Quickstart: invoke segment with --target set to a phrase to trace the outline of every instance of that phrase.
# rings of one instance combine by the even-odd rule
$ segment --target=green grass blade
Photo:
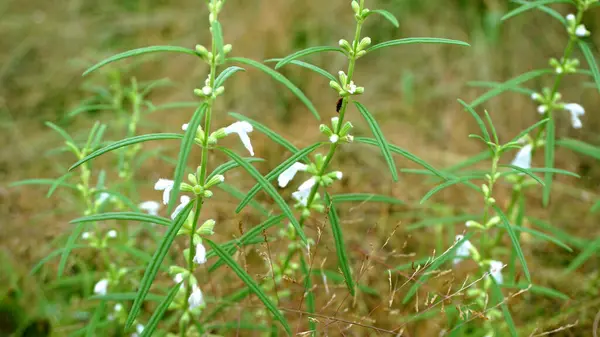
[[[182,139],[184,135],[172,133],[158,133],[156,134],[148,134],[144,135],[136,136],[118,141],[111,144],[105,147],[95,151],[78,161],[69,168],[69,172],[86,162],[108,152],[127,146],[143,142],[157,140],[178,139]]]
[[[367,122],[374,136],[377,141],[377,145],[380,149],[387,163],[392,175],[393,181],[398,181],[398,175],[396,166],[393,157],[392,157],[388,143],[384,137],[383,133],[375,119],[369,111],[361,103],[354,101],[355,105],[363,117]]]
[[[297,60],[294,60],[288,63],[296,65],[309,69],[324,77],[331,81],[337,82],[338,80],[336,77],[327,71],[319,67],[309,63]],[[282,58],[272,58],[274,59],[269,59],[264,61],[265,63],[278,62],[284,59]]]
[[[310,47],[303,50],[298,51],[284,58],[275,65],[276,70],[296,59],[313,54],[333,51],[338,52],[344,54],[344,52],[341,48],[337,47],[329,46],[313,46],[315,47]]]
[[[77,144],[76,143],[73,139],[65,130],[61,128],[57,125],[51,122],[47,121],[46,123],[45,121],[45,125],[51,128],[55,131],[67,142],[69,142],[73,144]]]
[[[216,20],[211,21],[212,34],[212,38],[213,37],[217,53],[217,59],[218,63],[222,63],[224,59],[225,55],[223,50],[224,46],[222,27],[220,23]]]
[[[512,79],[502,83],[501,85],[493,89],[488,91],[474,100],[468,105],[473,108],[506,91],[520,84],[532,79],[546,74],[550,74],[554,73],[554,69],[540,69],[538,70],[534,70],[520,75]]]
[[[493,205],[493,207],[496,212],[501,219],[510,237],[513,247],[522,266],[524,274],[528,282],[531,283],[531,278],[529,270],[522,250],[519,241],[518,237],[515,232],[512,225],[510,224],[509,220],[501,209],[497,205]]]
[[[563,242],[556,238],[552,236],[537,230],[525,227],[514,225],[513,229],[520,232],[524,232],[530,234],[534,237],[538,238],[542,240],[551,242],[564,249],[570,252],[573,252],[572,248],[571,248]]]
[[[108,293],[104,295],[94,295],[89,298],[91,299],[95,299],[109,301],[120,301],[118,302],[127,301],[133,301],[136,297],[137,293],[133,292],[129,292],[127,293]],[[147,301],[158,302],[164,301],[165,297],[149,293],[146,298]]]
[[[113,220],[134,221],[145,222],[159,224],[164,226],[168,226],[171,224],[171,220],[166,218],[141,213],[131,212],[108,212],[110,213],[105,213],[82,217],[69,221],[74,224],[79,223],[101,221]]]
[[[481,178],[481,176],[464,176],[466,177],[461,177],[452,179],[445,182],[435,187],[426,193],[424,197],[420,200],[420,204],[422,204],[430,198],[435,194],[444,189],[451,186],[469,181],[473,179]]]
[[[587,240],[586,240],[573,236],[566,232],[560,229],[555,226],[540,219],[531,217],[527,217],[525,218],[535,226],[544,230],[551,233],[562,241],[571,244],[571,245],[581,249],[583,247],[587,245]]]
[[[557,145],[571,150],[584,155],[595,159],[600,161],[600,147],[594,146],[590,144],[574,139],[561,139],[556,142]]]
[[[565,17],[555,10],[548,7],[544,5],[540,5],[536,7],[538,8],[537,9],[550,15],[556,19],[560,22],[566,25],[566,21]],[[519,4],[526,5],[530,3],[531,2],[524,0],[514,0],[512,1]]]
[[[65,187],[75,190],[77,190],[77,186],[73,184],[64,183],[58,179],[26,179],[28,180],[23,180],[10,183],[8,186],[11,187],[16,187],[26,185],[51,185],[51,188],[56,185],[56,186]]]
[[[474,87],[488,88],[492,89],[500,87],[502,84],[501,82],[483,81],[469,81],[471,82],[467,82],[467,85]],[[534,93],[535,93],[535,91],[528,88],[527,88],[516,86],[507,89],[507,91],[510,91],[523,94],[529,97]]]
[[[544,181],[533,173],[533,172],[528,169],[525,169],[521,167],[513,165],[500,165],[501,167],[505,167],[510,168],[515,171],[525,174],[543,186],[545,185]],[[511,173],[513,172],[509,172],[507,173]]]
[[[206,179],[206,181],[209,181],[214,176],[219,174],[223,174],[228,171],[235,168],[239,167],[238,163],[234,161],[229,161],[227,162],[222,164],[217,167],[210,173]],[[248,158],[243,158],[247,163],[261,162],[265,160],[261,158],[256,158],[250,157]]]
[[[500,306],[504,316],[504,321],[508,327],[509,330],[512,337],[518,337],[518,335],[514,321],[510,312],[507,304],[504,300],[504,296],[501,290],[495,280],[491,277],[490,277],[492,293],[495,298],[495,303],[501,303]]]
[[[582,265],[591,257],[597,253],[600,248],[600,239],[596,239],[596,240],[586,245],[584,250],[574,259],[572,261],[569,265],[565,271],[565,273],[569,273],[574,271]]]
[[[407,226],[406,229],[408,231],[414,230],[416,229],[442,225],[449,224],[454,227],[457,223],[463,223],[466,221],[476,219],[481,217],[481,214],[464,214],[466,215],[461,215],[435,218],[437,217],[428,217],[422,220]]]
[[[207,107],[207,103],[202,103],[196,110],[193,115],[182,139],[178,156],[177,164],[175,169],[173,181],[174,181],[169,200],[167,210],[170,214],[178,200],[177,197],[180,191],[181,183],[183,180],[187,166],[187,160],[191,151],[192,146],[195,142],[196,132],[199,125],[200,125],[202,116]]]
[[[184,208],[173,221],[154,254],[151,261],[148,265],[140,282],[136,297],[129,312],[126,323],[126,328],[130,328],[133,324],[140,310],[145,298],[148,293],[164,259],[167,254],[170,247],[181,227],[182,227],[195,204],[194,200],[191,200]]]
[[[406,204],[405,202],[395,198],[384,195],[373,194],[367,193],[351,193],[349,194],[338,194],[331,197],[333,203],[350,202],[381,202],[389,204],[393,204],[402,205]]]
[[[563,300],[570,300],[570,297],[565,294],[554,289],[549,288],[537,285],[530,285],[522,283],[516,284],[508,284],[504,283],[499,285],[501,288],[512,289],[517,289],[522,290],[526,289],[530,287],[529,291],[534,294],[538,294],[546,296]]]
[[[307,311],[310,315],[315,313],[315,298],[314,294],[312,290],[312,284],[310,268],[305,259],[304,254],[300,254],[300,265],[301,271],[304,277],[304,295],[306,298],[306,303]],[[316,336],[316,324],[313,320],[309,319],[309,328],[310,336]]]
[[[267,174],[263,177],[269,182],[276,178],[277,176],[295,163],[301,160],[320,146],[323,144],[321,143],[316,143],[296,153],[281,163]],[[261,185],[257,183],[257,184],[250,189],[244,198],[237,207],[235,211],[238,213],[248,204],[261,189]]]
[[[148,337],[152,336],[164,314],[168,309],[175,297],[183,282],[181,282],[176,285],[169,291],[167,295],[154,312],[142,331],[141,337]]]
[[[398,29],[399,27],[399,23],[396,17],[390,12],[386,10],[376,9],[378,10],[371,10],[367,15],[367,17],[371,15],[372,14],[378,14],[382,16]]]
[[[169,52],[182,53],[197,56],[199,56],[194,50],[186,48],[174,46],[150,46],[127,51],[122,53],[117,54],[106,59],[94,65],[86,70],[83,74],[83,77],[94,71],[106,65],[116,61],[131,57],[150,53],[165,52]]]
[[[34,275],[36,273],[48,262],[54,258],[62,254],[65,249],[66,248],[60,248],[53,251],[45,256],[40,260],[37,263],[30,271],[30,275]],[[87,245],[76,245],[78,244],[71,246],[71,250],[79,249],[84,248],[91,248]]]
[[[86,223],[81,223],[74,227],[72,232],[69,236],[62,252],[58,267],[57,276],[59,279],[64,272],[70,252],[74,249],[76,240],[80,237],[82,233]]]
[[[290,221],[296,230],[302,241],[305,245],[308,242],[303,230],[294,216],[292,211],[275,189],[256,169],[247,163],[237,154],[226,148],[218,147],[218,148],[233,160],[237,161],[240,166],[246,170],[262,187],[271,197]]]
[[[241,71],[245,71],[245,69],[237,66],[230,66],[220,73],[215,80],[214,86],[215,88],[216,89],[223,85],[226,80],[235,73]]]
[[[548,122],[548,120],[550,119],[546,118],[539,121],[522,131],[515,137],[510,141],[512,142],[516,142],[533,130],[543,125]]]
[[[527,4],[521,6],[515,9],[504,15],[501,19],[501,21],[504,21],[527,11],[538,7],[544,5],[558,3],[574,3],[570,0],[537,0],[535,1],[527,2]]]
[[[590,48],[586,42],[579,40],[578,44],[590,68],[597,89],[600,91],[600,73],[594,56]]]
[[[355,297],[355,290],[356,286],[352,277],[352,272],[350,262],[347,255],[345,243],[343,237],[343,232],[339,222],[339,218],[335,209],[335,205],[331,200],[329,194],[325,191],[324,198],[325,206],[328,207],[328,215],[332,229],[338,260],[338,265],[344,276],[346,285],[351,295]]]
[[[423,38],[407,38],[387,41],[372,46],[367,49],[367,53],[373,51],[383,48],[388,47],[407,44],[449,44],[465,46],[469,47],[470,45],[467,43],[462,41],[442,38],[432,38],[427,37]]]
[[[285,215],[279,215],[270,218],[264,222],[254,227],[241,236],[239,239],[233,241],[232,243],[222,244],[221,247],[224,250],[229,250],[229,248],[233,248],[234,252],[238,246],[243,247],[251,242],[265,231],[275,225],[279,224],[284,218],[285,220]],[[215,270],[225,263],[223,260],[219,259],[209,268],[209,273]],[[207,258],[215,254],[216,253],[212,251],[207,251]]]
[[[289,89],[294,95],[300,99],[319,121],[320,120],[320,116],[318,112],[312,103],[301,90],[290,81],[281,74],[262,64],[256,61],[246,58],[237,57],[233,58],[229,58],[225,61],[233,62],[237,62],[251,66],[256,68],[267,74],[277,81],[281,83]]]
[[[446,175],[415,155],[397,146],[392,144],[388,144],[390,151],[394,153],[398,154],[415,163],[423,167],[437,176],[441,178],[446,179]],[[355,137],[355,141],[365,144],[377,146],[379,142],[375,139],[366,137]]]
[[[545,157],[544,159],[545,163],[545,168],[550,169],[554,168],[555,146],[555,121],[551,116],[546,127],[546,142],[544,147]],[[545,207],[549,204],[552,184],[553,176],[553,172],[547,171],[544,176],[545,185],[543,191],[543,206]]]
[[[473,108],[463,101],[459,99],[458,98],[458,102],[465,107],[465,108],[472,116],[476,121],[482,133],[483,138],[484,137],[485,141],[490,142],[491,140],[489,133],[484,122],[474,110]]]
[[[292,335],[288,322],[275,305],[263,291],[261,288],[240,265],[235,262],[230,256],[215,243],[208,239],[204,239],[207,243],[224,262],[232,269],[251,291],[255,293],[265,306],[282,325],[286,331],[288,335]]]
[[[247,117],[238,113],[230,112],[229,115],[239,120],[248,122],[255,128],[259,131],[264,134],[268,137],[273,141],[279,144],[284,147],[291,152],[295,153],[300,150],[290,142],[278,134],[261,123]]]
[[[540,172],[545,173],[550,172],[554,174],[561,174],[573,177],[580,178],[582,177],[576,173],[561,169],[551,168],[532,168],[528,170],[531,172]]]

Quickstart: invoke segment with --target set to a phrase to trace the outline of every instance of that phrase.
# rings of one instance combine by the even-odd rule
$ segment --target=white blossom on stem
[[[245,121],[238,121],[225,128],[224,129],[225,134],[228,135],[232,133],[237,133],[244,146],[249,152],[254,157],[254,152],[248,133],[252,132],[253,128],[251,124]]]
[[[164,179],[160,178],[155,184],[154,189],[157,190],[162,190],[163,192],[163,204],[167,205],[169,203],[170,195],[174,185],[174,181],[172,180]]]
[[[136,332],[135,332],[130,336],[133,337],[140,337],[142,335],[144,328],[145,327],[141,324],[137,324],[136,327]]]
[[[519,150],[519,151],[511,163],[511,165],[519,167],[525,169],[530,169],[531,167],[531,156],[532,146],[531,144],[527,144]]]
[[[190,310],[192,310],[201,306],[204,304],[203,294],[199,287],[198,286],[194,284],[192,288],[192,292],[188,298],[188,302]]]
[[[586,113],[585,112],[584,108],[580,105],[576,103],[567,103],[569,104],[564,104],[563,108],[569,112],[571,116],[571,119],[572,127],[578,129],[582,127],[582,122],[580,118],[582,116]]]
[[[190,201],[190,197],[184,195],[180,197],[180,203],[175,209],[171,215],[171,219],[175,219],[177,216],[185,207]]]
[[[201,243],[197,245],[196,246],[196,250],[195,255],[193,259],[193,262],[200,265],[206,263],[207,259],[206,258],[206,249]]]
[[[471,256],[471,250],[473,246],[468,239],[463,242],[457,247],[455,257],[453,260],[454,265],[458,264],[462,260]],[[457,235],[455,239],[457,243],[458,242],[464,238],[462,235]]]
[[[146,212],[151,215],[157,216],[160,209],[160,203],[159,203],[155,201],[146,201],[139,204],[138,207],[142,210]]]
[[[117,231],[113,229],[114,230],[109,230],[107,234],[108,237],[111,238],[116,238],[117,236]]]
[[[315,185],[316,181],[314,177],[312,177],[306,181],[300,186],[296,192],[292,193],[292,197],[304,206],[307,206],[309,194],[310,195],[311,188]]]
[[[109,281],[106,279],[102,279],[96,283],[94,287],[94,293],[98,295],[106,295]]]
[[[308,167],[308,165],[298,162],[296,162],[284,171],[278,176],[278,185],[283,188],[287,186],[290,181],[294,178],[298,171],[305,171]]]
[[[504,264],[500,261],[493,260],[491,261],[490,262],[490,275],[498,284],[502,284],[503,280],[503,277],[501,271],[504,266]]]

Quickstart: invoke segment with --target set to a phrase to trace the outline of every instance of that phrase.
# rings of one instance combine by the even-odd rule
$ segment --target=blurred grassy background
[[[70,121],[62,117],[88,95],[82,88],[85,83],[107,84],[101,72],[85,79],[80,76],[85,67],[116,52],[152,44],[193,46],[197,43],[208,44],[205,5],[200,1],[178,0],[109,0],[99,3],[79,0],[59,1],[28,1],[4,0],[0,7],[0,141],[5,145],[0,148],[0,243],[6,268],[14,268],[14,272],[2,271],[0,295],[17,288],[30,290],[19,299],[24,303],[38,297],[39,280],[27,278],[28,268],[51,250],[50,241],[70,228],[67,221],[77,216],[75,201],[57,196],[45,200],[45,188],[8,189],[7,183],[30,177],[59,177],[73,160],[66,155],[43,156],[46,151],[62,142],[42,123],[47,120],[60,123],[71,133],[84,135],[95,120],[110,122],[111,115],[101,112],[83,114]],[[499,19],[510,6],[503,0],[383,0],[366,2],[368,8],[383,8],[395,14],[401,23],[398,30],[380,18],[370,19],[364,32],[375,43],[395,38],[426,36],[451,38],[469,42],[473,47],[414,45],[381,50],[359,61],[355,79],[367,92],[359,99],[376,115],[389,141],[411,151],[438,168],[450,166],[484,149],[466,136],[477,128],[455,99],[471,100],[484,91],[466,84],[475,80],[504,81],[529,70],[546,67],[548,58],[561,56],[567,38],[563,27],[543,13],[531,12],[500,24]],[[232,55],[262,60],[282,56],[311,45],[336,45],[339,38],[351,39],[354,24],[348,1],[252,1],[228,0],[221,16],[226,43],[234,44]],[[592,259],[574,274],[565,276],[560,272],[578,252],[566,253],[553,245],[524,242],[535,283],[559,289],[573,299],[565,302],[528,294],[517,299],[511,307],[520,327],[550,329],[579,320],[578,326],[563,333],[567,336],[589,335],[592,319],[598,307],[598,258]],[[399,252],[416,254],[403,259],[387,256],[384,264],[394,266],[428,255],[435,246],[433,227],[410,232],[405,228],[430,215],[462,215],[478,212],[482,200],[457,187],[435,196],[433,208],[362,206],[343,211],[346,237],[353,257],[358,261],[373,245],[380,246],[399,223],[390,244]],[[280,131],[297,146],[312,144],[319,136],[318,123],[288,90],[252,69],[228,82],[225,95],[218,107],[217,126],[232,120],[224,113],[235,110]],[[580,173],[583,179],[558,177],[550,208],[542,210],[539,190],[529,194],[530,214],[547,220],[559,228],[582,238],[593,238],[599,233],[597,218],[588,210],[599,197],[600,168],[596,162],[561,149],[557,154],[557,167]],[[336,165],[346,174],[340,191],[388,193],[413,205],[433,185],[422,177],[403,174],[400,182],[391,186],[385,165],[374,150],[360,146],[345,146]],[[180,100],[193,100],[192,88],[202,86],[207,69],[192,58],[170,54],[147,58],[148,62],[122,62],[112,66],[122,71],[124,80],[133,75],[141,81],[168,77],[174,85],[155,90],[150,98],[155,105]],[[559,114],[558,135],[600,144],[598,107],[600,103],[598,92],[581,84],[591,79],[573,75],[566,80],[561,91],[566,100],[581,103],[586,109],[583,130],[572,130],[566,114]],[[483,105],[491,114],[502,139],[507,140],[539,118],[531,99],[510,92]],[[302,69],[287,67],[281,71],[306,93],[326,121],[335,114],[336,97],[327,82]],[[143,132],[176,132],[192,113],[188,108],[176,111],[155,112],[142,128]],[[140,194],[146,198],[159,199],[152,186],[157,177],[171,175],[172,167],[156,160],[145,165],[139,173]],[[257,155],[267,159],[268,165],[259,165],[263,173],[288,156],[260,135],[254,135]],[[221,221],[220,234],[224,240],[236,232],[237,224],[245,215],[230,218],[233,202],[222,201],[212,211]],[[383,293],[389,292],[387,279],[380,277],[387,267],[380,266],[368,272],[363,282]],[[330,55],[311,57],[312,62],[334,73],[346,66],[343,57]],[[438,330],[443,319],[438,318],[413,326],[413,335],[429,335]],[[584,20],[592,35],[591,42],[595,54],[600,11],[595,9]],[[348,117],[358,125],[356,135],[370,133],[354,110]],[[392,313],[377,311],[371,316],[379,323],[394,321]],[[549,77],[528,82],[526,86],[537,90],[551,82]],[[243,174],[235,185],[245,190],[253,184]],[[499,203],[507,203],[509,190],[499,192]],[[398,167],[414,167],[403,159],[397,158]],[[33,305],[23,314],[31,316],[48,314],[31,312]],[[458,222],[451,233],[462,231],[462,223]],[[370,313],[363,307],[355,315]],[[569,7],[557,7],[565,15]],[[375,305],[365,300],[366,309]]]

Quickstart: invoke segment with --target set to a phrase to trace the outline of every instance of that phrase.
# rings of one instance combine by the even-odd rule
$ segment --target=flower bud
[[[332,119],[331,117],[331,122],[333,129],[334,130],[338,130],[339,126],[339,117],[333,117]]]
[[[365,50],[361,50],[356,53],[356,58],[359,58],[365,55],[366,55],[367,52]]]
[[[214,227],[216,222],[212,219],[208,219],[210,220],[205,221],[200,227],[197,232],[200,236],[206,236],[213,235],[214,233]]]
[[[334,81],[330,81],[329,83],[330,87],[337,91],[339,93],[343,92],[342,88],[341,87],[338,83]]]
[[[208,50],[203,46],[199,44],[198,43],[195,47],[196,52],[198,52],[201,56],[206,57],[208,52]]]
[[[325,124],[321,124],[319,127],[320,132],[324,134],[329,137],[330,136],[333,134],[332,130],[326,125]]]
[[[347,82],[347,76],[343,71],[339,71],[338,74],[339,79],[340,83],[342,86],[346,86]]]
[[[352,123],[348,121],[346,122],[345,122],[341,129],[339,133],[341,137],[342,136],[346,136],[348,133],[353,127]]]
[[[361,51],[367,47],[371,44],[371,40],[370,37],[365,37],[359,42],[358,49],[360,51]]]
[[[351,4],[352,8],[354,12],[354,13],[358,15],[360,12],[360,6],[358,2],[354,0],[353,0]]]
[[[225,180],[223,175],[218,174],[218,175],[213,176],[205,185],[204,188],[207,189],[211,187],[219,184],[224,182],[224,180]]]
[[[231,44],[227,44],[223,46],[223,52],[226,54],[230,53],[232,49],[232,45]]]
[[[340,47],[347,52],[351,52],[352,50],[352,48],[350,44],[347,40],[343,39],[340,39],[339,42],[338,41]]]
[[[217,88],[214,92],[216,96],[218,96],[222,94],[223,94],[224,90],[225,90],[224,86],[221,86]]]
[[[188,174],[188,178],[187,176],[189,182],[193,185],[197,185],[198,184],[197,181],[196,176],[193,174],[192,173]]]
[[[204,193],[204,197],[207,198],[211,198],[213,196],[213,192],[209,191],[210,190],[205,190]]]

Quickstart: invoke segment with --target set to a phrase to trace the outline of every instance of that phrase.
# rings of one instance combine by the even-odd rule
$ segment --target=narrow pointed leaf
[[[75,190],[77,190],[77,185],[65,183],[61,181],[57,182],[58,179],[26,179],[28,180],[23,180],[10,183],[8,187],[15,187],[25,185],[51,185],[51,187],[55,185],[62,187],[66,187]]]
[[[313,54],[318,53],[334,51],[344,54],[344,52],[341,48],[337,47],[329,46],[313,46],[315,47],[310,47],[303,50],[298,51],[284,58],[275,65],[275,69],[278,69],[296,59]]]
[[[297,60],[293,60],[288,63],[300,66],[306,68],[315,72],[320,75],[321,75],[331,81],[337,82],[338,80],[336,77],[327,71],[319,67],[309,63]],[[274,59],[269,59],[264,61],[265,63],[278,62],[284,59],[282,58],[272,58]]]
[[[170,213],[173,209],[177,201],[177,197],[179,193],[181,184],[183,180],[187,166],[187,160],[191,151],[192,146],[195,142],[196,132],[199,125],[200,125],[202,116],[207,107],[206,103],[202,103],[195,111],[191,119],[181,142],[178,158],[173,180],[174,181],[169,200],[167,210]]]
[[[306,303],[307,311],[310,315],[315,313],[315,296],[312,290],[312,284],[310,267],[307,263],[304,254],[300,254],[300,266],[302,273],[304,277],[304,296],[306,299]],[[313,320],[309,319],[309,326],[310,336],[316,336],[316,324]]]
[[[515,284],[511,284],[503,283],[499,285],[502,288],[523,290],[529,288],[529,291],[533,294],[538,294],[546,296],[560,299],[565,300],[570,300],[570,297],[565,294],[553,289],[537,285],[531,285],[523,283]]]
[[[245,71],[245,69],[237,66],[230,66],[224,70],[219,74],[215,80],[214,87],[216,89],[223,85],[226,80],[235,73],[241,71]]]
[[[485,81],[470,81],[472,82],[467,82],[467,85],[475,87],[488,88],[492,89],[500,87],[503,83],[499,82]],[[535,92],[534,90],[527,88],[516,86],[511,87],[507,88],[507,91],[510,91],[523,94],[529,97]]]
[[[276,167],[266,175],[264,177],[267,181],[271,181],[277,177],[284,171],[295,163],[302,160],[302,159],[321,145],[323,145],[320,142],[301,150],[290,157],[284,161]],[[239,213],[254,197],[261,189],[261,185],[257,183],[257,184],[250,189],[243,200],[239,204],[236,209],[236,213]]]
[[[535,78],[546,74],[550,74],[554,73],[554,69],[541,69],[537,70],[534,70],[520,75],[512,79],[502,83],[503,84],[493,89],[488,91],[471,102],[469,105],[472,108],[474,108],[481,104],[498,95],[520,84]]]
[[[395,198],[384,195],[373,194],[365,193],[352,193],[350,194],[338,194],[331,197],[332,202],[336,203],[349,202],[381,202],[389,204],[393,204],[404,205],[405,202]]]
[[[600,147],[594,146],[590,144],[574,139],[561,139],[556,142],[557,145],[571,150],[598,160],[600,160]]]
[[[182,53],[197,56],[199,56],[194,50],[186,48],[174,46],[150,46],[127,51],[122,53],[117,54],[106,59],[94,65],[86,70],[83,74],[83,77],[94,71],[106,65],[116,61],[131,57],[150,53],[165,52],[169,52]]]
[[[61,255],[65,249],[64,247],[55,250],[45,256],[40,260],[37,263],[30,271],[30,275],[34,275],[36,273],[48,262],[54,258]],[[71,250],[86,248],[92,248],[87,245],[76,244],[72,246],[71,245]]]
[[[136,221],[152,223],[159,224],[165,226],[169,226],[173,222],[169,219],[157,216],[147,214],[132,212],[112,212],[108,213],[104,213],[87,216],[75,219],[70,221],[70,223],[79,223],[100,221],[115,220],[132,221]]]
[[[371,130],[386,161],[391,172],[394,181],[398,181],[398,175],[396,166],[393,157],[392,157],[388,143],[384,137],[383,133],[375,119],[369,111],[360,103],[355,101],[354,103],[363,117],[367,122]]]
[[[465,107],[465,108],[472,116],[476,121],[482,133],[482,135],[485,140],[486,141],[490,143],[491,139],[485,124],[481,118],[479,116],[474,110],[473,108],[463,101],[459,99],[458,102]]]
[[[169,249],[177,234],[185,222],[195,203],[194,201],[190,201],[172,222],[172,223],[154,254],[151,261],[148,265],[143,276],[138,289],[137,295],[131,308],[126,323],[126,328],[130,328],[134,323],[144,301],[146,296],[148,293],[164,259],[167,254]]]
[[[65,141],[69,142],[73,144],[76,144],[72,137],[63,129],[61,128],[57,125],[51,122],[47,121],[46,123],[45,121],[45,125],[51,128],[61,135]]]
[[[407,38],[383,42],[372,46],[367,49],[367,53],[382,48],[400,45],[409,44],[449,44],[465,46],[471,46],[467,43],[462,41],[442,38],[433,38],[425,37],[423,38]]]
[[[371,10],[367,15],[367,17],[372,14],[378,14],[382,16],[395,26],[397,28],[399,28],[399,23],[397,19],[393,14],[386,10],[376,9],[378,10]]]
[[[290,221],[292,224],[305,245],[307,243],[307,239],[302,228],[294,216],[292,211],[275,189],[256,169],[246,162],[237,154],[226,148],[220,147],[217,148],[227,155],[233,160],[234,160],[250,174],[262,187],[271,197]]]
[[[154,312],[149,320],[144,327],[142,332],[141,337],[148,337],[152,336],[164,314],[168,309],[175,297],[183,282],[180,282],[172,288],[164,299],[159,305]]]
[[[320,116],[316,109],[312,103],[301,90],[297,87],[290,81],[281,74],[262,64],[256,61],[246,58],[237,57],[233,58],[229,58],[225,61],[234,62],[238,62],[244,64],[249,65],[258,69],[262,71],[272,77],[272,78],[286,86],[292,93],[302,101],[318,120],[320,120]]]
[[[554,168],[555,144],[555,122],[552,116],[547,123],[546,130],[546,143],[544,147],[545,153],[545,168],[550,169]],[[543,206],[545,207],[549,204],[553,177],[553,172],[549,171],[544,174],[544,178],[545,184],[543,191]]]
[[[500,307],[503,313],[504,321],[508,327],[509,330],[512,337],[518,337],[518,334],[515,325],[514,321],[510,312],[507,304],[504,300],[504,296],[501,290],[495,280],[491,277],[490,277],[492,293],[495,298],[495,303],[501,303]]]
[[[206,179],[207,181],[209,180],[216,175],[223,174],[228,171],[237,167],[240,167],[238,163],[232,160],[222,164],[217,167],[208,175]],[[245,161],[249,163],[260,162],[264,161],[264,159],[260,158],[243,158]]]
[[[555,10],[544,5],[540,5],[536,7],[537,9],[550,15],[556,19],[560,22],[566,25],[566,21],[565,17]],[[527,5],[531,3],[530,1],[522,0],[512,0],[518,4]]]
[[[468,176],[456,178],[447,181],[435,187],[428,192],[426,194],[420,201],[420,204],[422,204],[430,198],[435,194],[444,189],[451,186],[469,181],[473,179],[478,179],[482,178],[482,177],[478,175],[476,176]]]
[[[596,239],[596,240],[586,245],[584,250],[574,259],[571,262],[565,271],[565,273],[570,273],[574,271],[582,265],[589,259],[597,253],[600,249],[600,239]]]
[[[220,183],[217,187],[239,200],[245,199],[246,193],[241,191],[235,187],[231,185],[224,183]],[[253,208],[265,216],[270,216],[271,212],[258,202],[252,199],[248,204]]]
[[[574,3],[570,0],[535,0],[521,6],[515,9],[504,15],[500,20],[503,21],[518,15],[527,11],[538,7],[544,5],[556,3]]]
[[[215,45],[218,56],[218,62],[221,63],[224,58],[224,50],[223,52],[224,45],[222,27],[220,23],[216,20],[211,21],[212,35]]]
[[[172,133],[159,133],[157,134],[148,134],[144,135],[136,136],[118,141],[111,144],[103,148],[99,149],[95,151],[78,161],[69,168],[69,172],[86,162],[99,156],[111,151],[127,146],[143,142],[157,140],[178,139],[182,139],[184,135]]]
[[[521,248],[518,237],[508,219],[504,213],[497,205],[493,205],[493,207],[496,212],[501,219],[509,235],[512,242],[513,247],[520,262],[522,266],[524,274],[528,282],[531,283],[531,278],[530,274],[525,257]]]
[[[338,259],[338,265],[344,276],[346,285],[351,295],[355,297],[355,290],[356,286],[352,277],[352,272],[350,262],[347,257],[346,246],[343,237],[343,232],[339,222],[339,218],[335,209],[335,204],[331,202],[331,198],[327,192],[325,192],[324,197],[325,206],[328,207],[328,215],[331,226]]]
[[[597,89],[600,91],[600,72],[593,53],[587,43],[583,41],[579,40],[578,44],[590,68]]]
[[[542,240],[551,242],[564,249],[570,252],[574,251],[567,245],[558,239],[550,235],[537,230],[526,227],[518,226],[514,225],[513,229],[519,232],[524,232],[532,235],[532,236]]]
[[[289,152],[295,153],[300,150],[290,142],[272,130],[261,123],[247,117],[238,113],[230,112],[229,115],[239,120],[248,122],[256,129],[264,134],[268,137],[273,141],[277,143],[286,148]]]
[[[549,119],[550,118],[546,118],[539,121],[527,128],[521,132],[515,137],[510,141],[512,142],[516,142],[533,130],[547,123]]]
[[[263,291],[261,288],[240,265],[235,262],[232,258],[215,243],[208,239],[204,239],[220,258],[232,269],[251,291],[255,293],[265,306],[282,325],[289,336],[291,334],[291,330],[287,321],[275,305]]]
[[[502,167],[506,167],[510,168],[515,171],[525,174],[543,186],[545,185],[543,180],[537,176],[531,171],[518,166],[512,165],[499,165]],[[511,173],[513,172],[509,172],[507,173]]]
[[[58,267],[57,277],[60,278],[63,273],[67,263],[68,257],[76,245],[76,241],[81,235],[85,226],[85,223],[80,223],[75,227],[69,236],[62,252]]]

